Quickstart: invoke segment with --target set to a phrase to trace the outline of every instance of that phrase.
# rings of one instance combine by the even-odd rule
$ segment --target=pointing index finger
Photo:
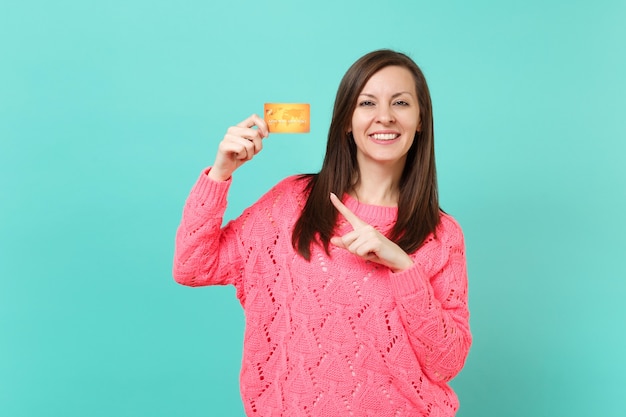
[[[341,213],[352,226],[355,229],[365,224],[364,222],[349,209],[348,209],[334,193],[330,193],[330,199],[333,204],[337,210]]]

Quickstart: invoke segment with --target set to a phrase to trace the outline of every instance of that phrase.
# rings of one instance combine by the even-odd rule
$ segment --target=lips
[[[373,139],[379,141],[388,141],[393,140],[399,137],[401,135],[397,133],[375,133],[368,136]]]

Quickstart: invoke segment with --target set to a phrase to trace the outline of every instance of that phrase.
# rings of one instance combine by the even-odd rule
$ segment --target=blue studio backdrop
[[[171,276],[174,235],[186,196],[201,170],[212,163],[217,146],[227,128],[253,113],[261,113],[265,102],[310,102],[311,128],[309,135],[272,135],[261,154],[235,174],[226,218],[234,217],[285,176],[320,169],[334,97],[340,78],[354,60],[375,48],[393,48],[409,54],[424,70],[433,96],[437,158],[442,206],[462,224],[466,237],[474,343],[463,372],[452,382],[461,402],[458,417],[623,416],[623,396],[626,391],[626,243],[626,116],[626,1],[388,1],[150,1],[6,0],[0,6],[0,415],[10,417],[243,416],[238,385],[244,315],[231,287],[191,289],[175,284]]]

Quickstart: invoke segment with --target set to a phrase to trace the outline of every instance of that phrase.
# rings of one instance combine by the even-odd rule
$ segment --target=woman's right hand
[[[218,151],[213,165],[207,176],[214,180],[221,181],[229,179],[234,171],[246,162],[252,159],[262,148],[262,139],[269,137],[269,130],[267,125],[264,120],[257,115],[255,113],[243,121],[234,126],[230,127],[218,147]]]

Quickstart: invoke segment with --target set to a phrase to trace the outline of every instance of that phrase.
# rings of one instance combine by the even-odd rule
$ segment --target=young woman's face
[[[388,66],[375,73],[368,81],[358,97],[356,107],[352,116],[351,129],[357,148],[357,159],[361,170],[372,164],[380,164],[400,169],[404,167],[406,155],[412,144],[416,133],[420,128],[419,104],[413,76],[406,68],[397,66]]]

